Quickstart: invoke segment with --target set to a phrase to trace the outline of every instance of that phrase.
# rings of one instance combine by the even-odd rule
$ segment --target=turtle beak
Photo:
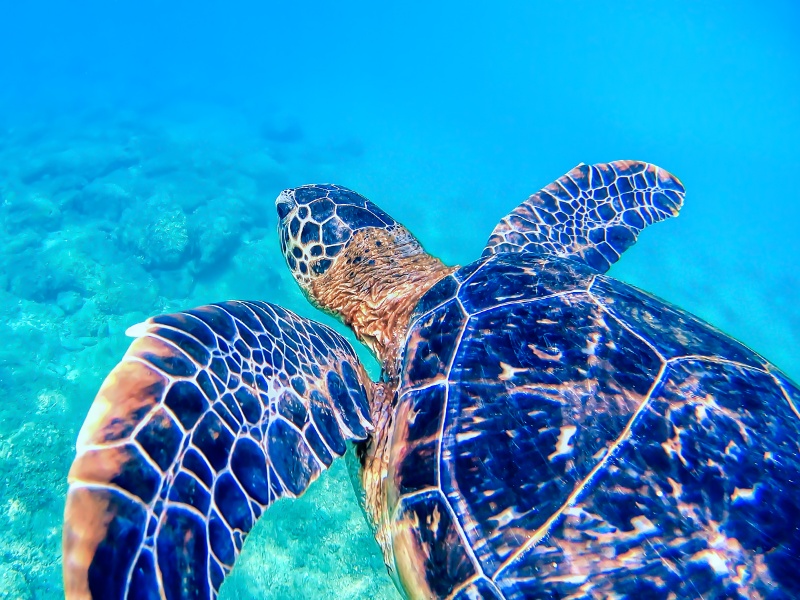
[[[295,207],[296,203],[294,199],[294,195],[292,190],[283,190],[276,200],[276,207],[278,216],[281,221],[285,219]]]

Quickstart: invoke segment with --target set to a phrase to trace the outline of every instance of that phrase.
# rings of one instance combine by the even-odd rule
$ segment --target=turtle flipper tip
[[[125,331],[125,336],[133,338],[137,338],[141,337],[147,333],[150,324],[149,320],[137,323],[129,327]]]

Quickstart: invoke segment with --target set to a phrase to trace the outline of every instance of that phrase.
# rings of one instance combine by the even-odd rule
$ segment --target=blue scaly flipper
[[[582,164],[533,195],[500,221],[489,238],[483,256],[508,252],[531,252],[578,260],[602,273],[606,272],[625,250],[634,244],[640,232],[648,225],[677,215],[683,203],[685,191],[680,181],[668,172],[652,164],[635,161],[616,161],[589,166]]]
[[[372,429],[369,406],[372,385],[350,344],[332,329],[266,302],[228,302],[152,318],[128,331],[137,338],[101,387],[79,435],[76,458],[70,471],[63,540],[66,598],[122,599],[177,598],[215,598],[225,576],[230,572],[246,536],[262,512],[279,497],[298,497],[346,448],[345,440],[364,440]]]

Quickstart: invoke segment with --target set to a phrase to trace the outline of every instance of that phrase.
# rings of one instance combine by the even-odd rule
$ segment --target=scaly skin
[[[440,280],[455,271],[458,267],[449,267],[425,252],[417,241],[402,225],[391,230],[367,229],[356,232],[328,271],[311,281],[309,296],[318,307],[338,317],[354,331],[359,340],[369,347],[381,363],[385,378],[395,384],[398,372],[398,352],[402,348],[411,313],[421,297]]]

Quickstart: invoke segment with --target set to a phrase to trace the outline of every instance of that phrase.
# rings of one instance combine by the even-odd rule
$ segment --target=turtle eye
[[[277,209],[278,215],[281,220],[285,219],[287,215],[291,212],[292,208],[292,203],[285,201],[278,202],[276,207]]]
[[[285,190],[279,196],[276,201],[276,208],[280,220],[284,220],[296,205],[293,195],[287,194]]]

